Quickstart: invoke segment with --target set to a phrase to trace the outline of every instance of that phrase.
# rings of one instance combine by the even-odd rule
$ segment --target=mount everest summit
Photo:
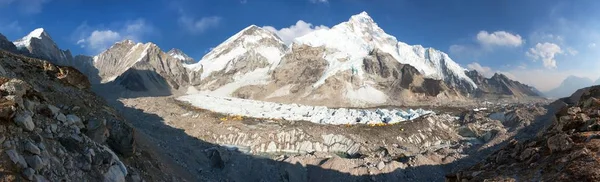
[[[44,29],[36,29],[26,36],[11,43],[0,37],[0,48],[51,61],[55,64],[76,67],[98,85],[114,85],[128,92],[171,94],[192,93],[203,93],[219,96],[230,96],[249,99],[331,106],[357,106],[398,105],[416,103],[420,101],[433,102],[464,100],[471,98],[518,97],[539,96],[535,89],[498,74],[488,79],[473,71],[468,71],[452,60],[446,53],[430,48],[425,48],[419,45],[409,45],[384,32],[367,13],[363,12],[329,29],[320,29],[295,39],[288,46],[274,33],[254,25],[249,26],[226,40],[196,62],[180,50],[175,49],[165,52],[154,43],[136,43],[130,40],[121,41],[98,55],[92,56],[80,55],[73,57],[69,51],[59,49]]]

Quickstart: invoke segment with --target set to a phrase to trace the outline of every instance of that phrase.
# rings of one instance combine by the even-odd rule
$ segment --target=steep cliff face
[[[70,66],[73,61],[73,56],[69,50],[61,50],[52,39],[49,33],[42,28],[38,28],[29,33],[28,35],[14,42],[13,42],[16,47],[22,51],[29,53],[30,55],[34,57],[51,61],[51,62],[59,65]]]
[[[167,91],[180,89],[183,86],[189,85],[190,81],[189,70],[186,69],[181,61],[164,52],[156,45],[152,43],[135,43],[130,40],[125,40],[117,43],[107,50],[98,55],[93,58],[94,66],[99,72],[99,76],[102,83],[113,82],[129,90],[137,92],[154,91]]]

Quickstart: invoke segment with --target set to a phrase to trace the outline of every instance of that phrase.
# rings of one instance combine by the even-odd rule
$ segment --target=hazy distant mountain
[[[569,76],[564,80],[563,81],[558,87],[544,93],[547,97],[555,98],[559,98],[568,96],[570,95],[578,89],[586,87],[588,87],[594,84],[594,83],[591,79],[582,77],[573,76]]]
[[[598,78],[594,83],[594,85],[600,85],[600,78]]]

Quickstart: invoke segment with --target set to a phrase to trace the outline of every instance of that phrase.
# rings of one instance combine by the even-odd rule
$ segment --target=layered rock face
[[[99,76],[102,83],[112,82],[129,90],[139,92],[162,92],[160,91],[169,92],[172,90],[176,90],[183,86],[188,85],[190,79],[187,69],[183,67],[183,63],[175,58],[165,53],[156,45],[152,43],[142,44],[127,40],[118,43],[102,53],[94,57],[94,65],[99,71]]]
[[[530,97],[542,96],[536,90],[536,89],[532,87],[510,79],[504,75],[498,73],[494,74],[491,78],[486,78],[475,70],[471,70],[466,72],[467,77],[468,76],[478,85],[478,89],[474,92],[474,96],[480,98],[505,96],[521,98],[522,97]]]
[[[446,180],[455,181],[481,181],[485,180],[502,181],[518,180],[535,181],[596,181],[600,180],[598,169],[600,165],[597,154],[600,150],[600,101],[600,86],[582,88],[570,97],[561,99],[550,105],[557,110],[550,117],[552,124],[546,129],[539,131],[535,138],[524,141],[511,141],[508,145],[474,166],[462,170],[455,174],[448,175]]]

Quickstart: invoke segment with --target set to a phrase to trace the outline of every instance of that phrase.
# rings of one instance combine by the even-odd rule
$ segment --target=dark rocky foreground
[[[167,181],[178,180],[175,173],[160,172],[170,171],[136,141],[137,136],[134,128],[129,124],[113,109],[107,106],[105,101],[89,90],[90,84],[86,77],[73,68],[56,66],[46,61],[34,59],[0,51],[0,181],[126,181],[139,181],[143,179],[150,181]]]
[[[547,119],[551,121],[551,125],[545,129],[539,131],[533,139],[519,141],[515,140],[510,141],[508,145],[495,152],[484,160],[473,166],[446,176],[447,181],[600,181],[600,159],[597,154],[600,150],[600,85],[579,90],[570,97],[561,99],[551,104],[554,110]]]

